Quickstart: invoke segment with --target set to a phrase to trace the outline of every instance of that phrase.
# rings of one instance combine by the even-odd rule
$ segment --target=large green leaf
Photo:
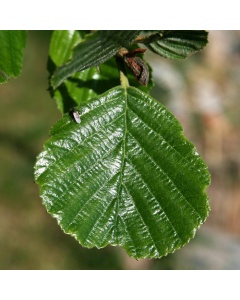
[[[21,30],[18,31],[14,30],[0,30],[0,83],[6,82],[12,77],[16,77],[20,74],[22,67],[23,54],[23,50],[26,44],[26,32]]]
[[[141,31],[135,30],[130,31],[124,30],[120,31],[112,30],[114,31],[107,30],[105,31],[95,31],[92,35],[88,36],[88,39],[80,43],[75,47],[72,59],[68,62],[60,67],[55,71],[51,81],[52,85],[54,89],[58,87],[63,81],[75,73],[89,68],[98,66],[106,61],[116,54],[118,50],[122,47],[129,47],[140,32]]]
[[[205,47],[208,41],[208,32],[201,30],[165,30],[154,33],[152,31],[146,33],[153,33],[150,35],[142,41],[149,49],[155,53],[160,55],[166,58],[173,59],[184,59],[195,52],[199,51]]]
[[[210,179],[206,166],[191,143],[183,136],[181,125],[167,109],[148,95],[132,87],[125,89],[121,87],[116,87],[89,102],[78,107],[78,111],[81,117],[81,121],[78,125],[70,114],[65,114],[62,119],[55,124],[51,131],[52,137],[44,144],[44,150],[38,157],[35,167],[35,178],[40,188],[40,193],[47,211],[55,217],[63,230],[72,235],[85,247],[103,247],[109,244],[122,246],[130,256],[137,258],[150,257],[160,257],[181,247],[193,237],[197,228],[205,221],[209,211],[208,198],[205,191]]]
[[[88,101],[93,97],[101,94],[112,87],[119,85],[119,73],[114,56],[99,66],[99,72],[96,67],[89,68],[80,72],[75,73],[66,79],[62,85],[52,91],[52,95],[56,100],[59,108],[62,113],[68,112],[72,107]],[[74,47],[85,38],[86,34],[81,31],[66,31],[54,31],[51,40],[49,54],[49,60],[48,67],[51,77],[57,68],[62,65],[72,57],[72,51]],[[131,86],[135,86],[148,93],[153,84],[151,70],[150,66],[150,79],[147,87],[140,85],[133,75],[129,73],[129,81]]]
[[[103,247],[109,244],[122,246],[130,256],[137,258],[149,258],[160,257],[176,250],[188,242],[194,235],[196,230],[205,220],[209,211],[208,199],[206,191],[210,178],[207,168],[194,147],[182,134],[182,127],[172,114],[162,105],[145,93],[133,87],[116,87],[95,98],[90,102],[81,105],[77,108],[81,119],[80,124],[76,123],[70,114],[65,114],[53,127],[51,131],[51,138],[45,143],[43,152],[38,156],[35,168],[35,178],[40,188],[40,194],[48,212],[57,220],[64,232],[73,235],[84,247]]]

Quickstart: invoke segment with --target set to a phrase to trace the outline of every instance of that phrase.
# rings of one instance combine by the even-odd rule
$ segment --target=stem
[[[129,82],[127,77],[125,65],[123,61],[120,57],[116,56],[116,60],[118,67],[120,75],[120,82],[122,87],[126,89],[128,86],[129,88]]]

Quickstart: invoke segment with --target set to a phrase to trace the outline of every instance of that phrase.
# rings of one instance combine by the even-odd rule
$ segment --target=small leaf
[[[84,87],[85,81],[89,78],[93,79],[93,78],[98,75],[96,68],[92,68],[87,70],[77,73],[65,80],[64,85],[62,85],[53,91],[51,89],[51,94],[54,99],[56,99],[59,110],[63,113],[67,112],[73,107],[82,102],[86,102],[91,97],[96,96],[92,89],[89,88],[89,84]],[[83,41],[87,33],[83,31],[65,30],[55,30],[52,35],[50,44],[48,64],[48,69],[51,78],[57,68],[69,60],[72,56],[72,50],[79,42]]]
[[[210,178],[207,168],[194,147],[182,134],[182,127],[172,114],[162,105],[145,93],[133,87],[126,88],[116,87],[95,98],[90,102],[81,105],[77,108],[81,121],[78,125],[70,114],[66,114],[54,126],[51,131],[51,138],[45,143],[43,152],[38,156],[35,168],[35,178],[40,188],[40,193],[47,210],[58,222],[64,232],[73,235],[84,247],[104,247],[108,245],[121,245],[129,255],[138,258],[153,258],[160,257],[176,250],[188,242],[194,235],[196,230],[205,220],[209,211],[208,197],[205,190],[209,184]]]
[[[20,74],[22,67],[23,54],[23,50],[26,45],[26,32],[21,30],[0,30],[0,39],[1,43],[0,50],[0,83],[6,82],[12,77],[16,77]]]
[[[60,66],[66,62],[71,58],[73,48],[82,41],[83,41],[86,35],[86,31],[68,30],[55,30],[52,35],[51,40],[49,51],[49,56],[55,68]]]
[[[77,46],[75,47],[73,56],[72,60],[57,69],[54,74],[52,78],[52,85],[54,89],[58,87],[63,81],[75,73],[89,68],[98,66],[109,59],[116,54],[118,50],[122,47],[126,47],[130,46],[133,41],[139,33],[141,31],[129,31],[125,30],[121,31],[97,31],[90,35],[86,41],[82,42]]]
[[[208,32],[201,30],[163,30],[153,34],[149,36],[142,41],[149,49],[155,53],[160,55],[166,58],[173,59],[185,59],[190,55],[204,48],[208,42],[207,37],[208,39]]]
[[[95,96],[101,94],[112,87],[119,85],[119,72],[114,57],[112,57],[104,63],[99,66],[99,72],[96,67],[93,67],[74,74],[64,81],[64,84],[61,85],[52,92],[52,97],[56,99],[59,110],[63,113],[68,112],[73,106],[77,106],[81,103],[85,103]],[[71,58],[73,47],[85,38],[86,34],[81,31],[69,31],[54,31],[51,40],[49,55],[48,69],[51,77],[57,67],[63,64]],[[146,87],[139,85],[135,78],[129,74],[129,81],[131,86],[135,86],[146,92],[149,92],[153,85],[151,68],[149,66],[150,72],[150,78],[148,86]]]

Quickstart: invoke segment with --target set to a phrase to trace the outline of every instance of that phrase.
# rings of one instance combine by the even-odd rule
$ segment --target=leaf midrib
[[[118,229],[119,212],[119,202],[121,197],[121,193],[123,185],[123,176],[125,167],[126,153],[126,149],[127,129],[127,121],[128,101],[128,96],[126,87],[124,88],[124,94],[125,102],[123,98],[123,100],[125,104],[125,107],[123,115],[124,128],[123,131],[123,137],[122,162],[119,179],[119,183],[118,190],[116,198],[117,203],[116,208],[116,219],[115,224],[113,230],[113,238],[117,238],[117,244],[119,244],[119,235],[117,231]]]

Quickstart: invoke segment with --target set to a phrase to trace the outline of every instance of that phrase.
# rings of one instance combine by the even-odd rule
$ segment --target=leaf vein
[[[119,172],[117,172],[117,173],[112,176],[113,177],[107,178],[107,180],[94,192],[93,196],[92,194],[82,206],[76,214],[72,219],[72,220],[66,228],[67,229],[71,226],[74,221],[83,210],[86,205],[96,196],[98,192],[102,190],[114,177],[118,175]]]
[[[46,171],[49,172],[50,172],[53,167],[60,162],[68,155],[69,155],[69,152],[74,152],[78,147],[83,146],[85,145],[87,141],[103,131],[108,127],[113,124],[124,115],[124,113],[122,114],[108,123],[105,123],[104,126],[99,127],[98,130],[94,131],[91,135],[86,136],[80,144],[80,142],[75,145],[71,148],[67,147],[69,148],[67,149],[63,147],[64,150],[68,150],[61,155],[54,161],[53,160],[52,164],[48,165],[48,167],[41,175],[45,173]],[[66,172],[66,168],[65,167],[63,172],[60,173],[64,173]],[[74,164],[76,162],[73,162],[73,163],[68,166],[70,166]],[[72,134],[75,134],[75,132],[72,132]],[[75,142],[77,141],[73,138],[73,139]],[[73,137],[71,136],[70,136],[69,139]],[[107,137],[108,139],[108,136],[104,136]],[[84,130],[84,128],[81,129]]]
[[[156,244],[154,239],[151,233],[150,228],[146,223],[146,222],[143,217],[136,205],[136,204],[133,198],[125,184],[123,184],[124,187],[127,193],[131,199],[133,204],[134,204],[134,206],[136,210],[136,211],[145,227],[148,232],[151,239],[158,253],[159,255],[160,253],[158,247]]]
[[[181,156],[182,160],[184,160],[188,165],[188,159],[181,154],[176,148],[165,139],[163,135],[162,135],[154,129],[148,124],[138,115],[130,108],[128,109],[136,116],[137,116],[138,119],[148,128],[155,133],[157,137],[159,137],[173,150]]]
[[[88,173],[98,164],[108,157],[108,155],[114,151],[121,143],[120,141],[114,148],[109,151],[103,156],[98,159],[91,167],[87,169],[83,172],[76,178],[75,183],[83,176]],[[61,194],[61,197],[58,197],[58,201],[62,201],[61,200],[67,193],[69,191],[67,187],[66,191]],[[43,184],[43,186],[48,186],[52,188],[54,187],[54,184],[51,182],[47,183],[49,184]],[[72,186],[72,190],[73,190],[74,184],[73,182]],[[63,207],[64,210],[64,207],[69,203],[65,203],[65,205]],[[67,173],[70,173],[66,171],[65,173],[69,174]],[[59,176],[58,177],[59,179]]]
[[[125,222],[123,218],[119,215],[119,219],[121,219],[125,229],[125,231],[127,234],[134,248],[134,249],[131,250],[134,251],[133,256],[137,255],[136,254],[136,248],[138,247],[136,247],[132,237],[131,236],[131,235]],[[124,246],[124,243],[117,243],[121,246]]]
[[[161,167],[154,159],[146,150],[144,146],[140,144],[136,137],[131,133],[130,134],[135,141],[137,143],[141,150],[145,151],[144,152],[147,156],[158,169],[169,179],[173,187],[175,187],[177,192],[181,198],[182,199],[191,207],[193,212],[197,215],[200,220],[201,220],[201,216],[199,214],[191,204],[182,193],[179,189],[177,185],[175,184],[173,180]]]
[[[163,212],[167,220],[175,233],[179,239],[181,242],[182,240],[179,235],[176,229],[173,224],[169,218],[167,214],[159,202],[157,198],[152,191],[149,186],[143,178],[141,173],[139,173],[139,172],[135,167],[132,162],[129,161],[129,163],[135,171],[140,177],[140,178],[142,181],[144,185],[152,196],[156,201],[158,204],[160,208]]]
[[[96,225],[101,218],[106,212],[107,210],[115,200],[117,198],[113,198],[111,202],[110,200],[110,203],[105,207],[105,211],[104,209],[101,214],[98,215],[97,219],[96,219],[94,224],[93,225],[85,238],[84,237],[83,243],[87,241],[85,240],[87,240],[89,236],[92,232],[96,226]]]

